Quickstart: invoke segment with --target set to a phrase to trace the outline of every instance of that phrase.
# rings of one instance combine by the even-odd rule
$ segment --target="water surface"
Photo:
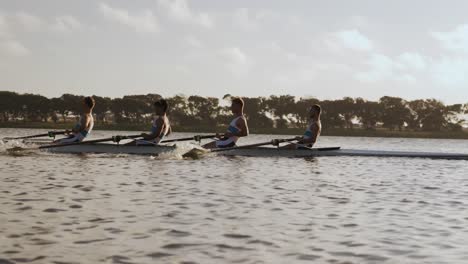
[[[466,263],[468,238],[468,162],[424,159],[341,157],[324,157],[305,159],[233,157],[208,156],[199,160],[183,160],[177,155],[160,158],[147,156],[111,155],[71,155],[44,153],[33,153],[17,156],[9,155],[4,150],[13,143],[0,145],[0,263],[297,263]],[[435,151],[468,153],[468,140],[435,140],[322,137],[319,146],[338,146],[363,149]],[[34,134],[42,130],[28,130],[0,129],[1,137],[22,134]],[[255,135],[241,143],[264,141],[272,137]],[[96,138],[118,133],[97,131],[92,135]],[[187,135],[178,133],[174,137]]]

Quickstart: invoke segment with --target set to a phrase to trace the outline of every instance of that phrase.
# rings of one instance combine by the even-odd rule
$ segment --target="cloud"
[[[4,16],[0,14],[0,38],[3,37],[5,37],[9,35],[8,30],[8,29],[5,17]]]
[[[372,41],[365,36],[357,30],[353,29],[354,30],[350,30],[342,31],[334,33],[334,36],[337,38],[341,45],[347,48],[360,51],[369,51],[373,49],[373,46]]]
[[[260,29],[263,20],[278,18],[276,14],[268,10],[261,10],[253,11],[247,8],[239,8],[234,12],[233,17],[233,24],[237,27],[243,30],[248,31],[256,31]],[[287,21],[290,22],[292,21]]]
[[[281,71],[280,73],[273,75],[273,81],[278,84],[289,87],[294,86],[299,86],[307,84],[312,84],[316,79],[318,75],[316,69],[312,68],[297,68],[297,69],[285,71]]]
[[[233,21],[236,26],[244,30],[250,31],[254,31],[259,29],[260,27],[258,23],[255,18],[251,17],[251,14],[249,14],[249,9],[245,8],[238,8],[233,15]]]
[[[210,15],[207,13],[199,13],[196,19],[197,22],[202,26],[206,28],[213,28],[214,26],[214,20],[211,15]]]
[[[432,71],[433,71],[434,80],[438,83],[449,87],[452,86],[461,86],[465,87],[468,82],[468,60],[459,57],[455,58],[444,57],[439,61],[433,65]]]
[[[186,43],[190,46],[198,48],[202,46],[203,46],[202,42],[197,38],[191,35],[190,35],[185,38]]]
[[[196,13],[192,11],[186,0],[158,0],[158,6],[167,12],[167,15],[172,19],[180,23],[192,24],[196,24],[201,26],[205,28],[214,28],[214,20],[212,16],[207,13],[200,12]]]
[[[147,9],[143,10],[140,14],[132,15],[125,9],[115,8],[103,3],[99,3],[99,9],[103,16],[107,19],[111,21],[116,22],[121,24],[133,28],[137,32],[142,33],[147,32],[151,33],[155,33],[160,31],[160,27],[156,17],[151,11]]]
[[[419,71],[425,70],[428,66],[427,59],[421,55],[417,53],[406,52],[398,56],[397,60],[398,66],[402,69],[418,70]]]
[[[448,32],[431,32],[432,36],[439,41],[443,48],[450,51],[458,51],[468,53],[468,24],[460,25],[453,30]]]
[[[413,82],[417,79],[410,73],[403,71],[406,70],[420,70],[425,68],[422,57],[418,54],[404,53],[394,59],[382,54],[375,53],[372,54],[367,63],[369,66],[369,70],[355,74],[356,79],[362,82],[375,82],[388,80],[408,82]]]
[[[8,40],[6,41],[0,42],[0,50],[5,54],[15,56],[25,56],[30,54],[30,52],[24,45],[19,42],[15,40]]]
[[[187,2],[183,0],[159,0],[158,3],[159,5],[167,10],[170,17],[176,20],[185,22],[191,20],[192,18],[192,13],[189,7]]]
[[[247,74],[253,65],[253,60],[249,57],[237,47],[230,47],[232,48],[227,48],[220,51],[220,56],[222,61],[227,69],[233,74],[239,76]]]
[[[25,29],[29,31],[36,31],[40,30],[43,26],[44,25],[44,21],[40,18],[34,15],[22,11],[17,13],[16,13],[15,17],[19,24]]]
[[[66,15],[64,16],[60,16],[55,18],[54,22],[51,27],[53,30],[61,32],[66,32],[66,33],[75,31],[80,30],[84,27],[83,26],[80,21],[79,21],[75,18],[72,16]]]

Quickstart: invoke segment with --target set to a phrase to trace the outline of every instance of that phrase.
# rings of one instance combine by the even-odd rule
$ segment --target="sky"
[[[0,0],[0,90],[34,93],[55,97],[65,93],[114,97],[133,94],[157,93],[167,97],[179,94],[221,97],[225,94],[244,96],[262,96],[286,94],[323,99],[334,99],[350,96],[375,100],[385,95],[402,97],[406,99],[435,98],[447,103],[468,103],[468,0],[394,0],[390,1],[368,0],[290,0],[101,0]]]

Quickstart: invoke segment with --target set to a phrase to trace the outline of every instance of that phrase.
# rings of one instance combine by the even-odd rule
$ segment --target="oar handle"
[[[219,136],[217,135],[196,135],[196,136],[184,138],[174,139],[168,140],[164,140],[159,143],[163,143],[177,142],[181,141],[191,141],[191,140],[199,142],[203,139],[213,138],[214,137]]]
[[[69,131],[49,131],[47,135],[52,138],[55,138],[56,135],[62,135],[67,133]]]

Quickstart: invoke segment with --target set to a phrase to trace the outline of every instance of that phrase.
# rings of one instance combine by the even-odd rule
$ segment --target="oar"
[[[210,149],[209,151],[212,152],[217,152],[233,150],[237,149],[241,149],[257,147],[264,146],[268,145],[279,146],[280,143],[284,143],[294,141],[298,139],[296,138],[291,138],[287,139],[275,139],[265,142],[247,145],[233,147],[225,148]]]
[[[181,141],[188,141],[192,140],[200,142],[202,139],[206,139],[213,138],[219,135],[196,135],[196,136],[184,138],[174,139],[168,140],[164,140],[159,143],[163,143],[177,142]]]
[[[9,149],[6,150],[9,151],[14,151],[33,150],[43,149],[54,148],[65,147],[69,146],[80,145],[90,144],[104,142],[112,141],[114,142],[118,142],[124,139],[133,139],[138,138],[143,136],[139,135],[129,135],[127,136],[114,136],[107,138],[100,139],[90,140],[79,142],[66,143],[62,144],[57,144],[45,145],[33,148],[25,148],[17,147]]]
[[[79,142],[68,143],[60,144],[52,145],[54,144],[37,147],[40,149],[63,147],[77,145],[81,145],[97,143],[113,141],[114,142],[120,142],[121,140],[128,139],[133,139],[143,137],[140,135],[130,135],[126,136],[114,136],[107,138],[100,139],[90,140]]]
[[[31,138],[46,137],[46,136],[51,137],[55,137],[55,135],[61,135],[66,133],[68,131],[49,131],[48,133],[33,135],[29,136],[17,137],[6,137],[2,139],[5,140],[12,140],[27,139]]]
[[[233,150],[237,149],[241,149],[257,147],[261,146],[270,145],[279,146],[280,142],[281,143],[289,142],[297,140],[297,138],[291,138],[289,139],[275,139],[265,142],[259,143],[240,146],[234,147],[225,148],[209,149],[204,149],[194,148],[182,155],[185,158],[190,158],[197,159],[202,155],[211,152],[217,152]]]

